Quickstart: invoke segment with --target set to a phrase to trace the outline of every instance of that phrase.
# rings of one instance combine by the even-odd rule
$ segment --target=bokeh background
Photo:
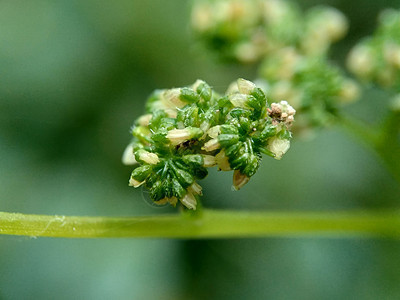
[[[162,214],[174,212],[170,207],[156,208],[149,204],[141,190],[128,187],[127,183],[131,169],[121,164],[121,155],[130,138],[129,129],[135,118],[142,113],[146,98],[155,88],[168,88],[188,85],[200,77],[222,93],[229,83],[239,77],[254,79],[256,68],[222,64],[195,42],[189,28],[191,2],[184,0],[118,0],[114,1],[68,0],[2,0],[0,4],[0,211],[41,214],[109,216]],[[400,299],[400,242],[391,240],[355,238],[282,238],[215,240],[121,239],[77,240],[0,236],[0,299]],[[314,210],[325,211],[349,209],[399,208],[400,188],[372,153],[336,127],[317,132],[312,140],[295,139],[290,150],[282,161],[265,159],[259,171],[245,188],[238,192],[231,192],[231,173],[212,172],[202,184],[205,192],[204,203],[206,207],[257,210]],[[350,19],[351,29],[347,38],[333,47],[332,58],[337,64],[343,65],[346,53],[360,37],[372,33],[378,12],[385,7],[399,7],[398,0],[332,0],[328,1],[304,0],[298,2],[305,8],[319,3],[329,4],[342,10]],[[365,89],[362,100],[348,107],[349,112],[371,122],[378,122],[388,101],[386,93],[369,87]]]

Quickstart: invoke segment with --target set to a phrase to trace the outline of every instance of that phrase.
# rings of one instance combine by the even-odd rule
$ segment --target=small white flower
[[[285,153],[289,150],[290,146],[290,141],[286,139],[281,139],[277,137],[272,137],[268,142],[267,149],[275,155],[274,159],[280,160]]]
[[[343,82],[341,89],[339,93],[340,99],[343,103],[349,103],[354,101],[358,99],[360,94],[360,89],[356,82],[352,79],[348,79]]]
[[[182,204],[188,208],[189,209],[197,210],[196,209],[197,202],[196,199],[192,193],[188,191],[185,196],[181,199]]]
[[[154,165],[160,162],[159,158],[158,158],[157,154],[149,152],[144,150],[140,150],[139,155],[139,159],[142,161],[146,162],[146,163]]]
[[[216,161],[219,169],[223,171],[230,171],[231,169],[228,158],[226,155],[224,150],[221,150],[216,156]]]
[[[336,41],[343,37],[347,32],[349,26],[348,21],[344,15],[339,11],[338,10],[333,8],[330,8],[325,10],[324,17],[324,21],[323,26],[325,27],[325,31],[329,37],[332,41]]]
[[[126,148],[123,154],[122,159],[123,164],[128,165],[134,165],[138,163],[135,158],[135,156],[133,152],[133,144],[129,144]]]
[[[386,42],[383,48],[385,60],[390,64],[394,66],[395,67],[400,69],[400,45],[392,42]]]
[[[216,157],[211,155],[206,155],[204,154],[202,155],[204,162],[203,166],[206,167],[212,167],[216,165],[217,164],[216,159]]]
[[[201,32],[207,31],[208,30],[213,27],[214,23],[213,16],[213,10],[211,6],[207,3],[201,3],[201,5],[198,4],[194,7],[191,18],[192,20],[192,24],[195,29]]]
[[[180,108],[185,107],[186,103],[180,100],[181,89],[179,88],[173,88],[175,89],[171,89],[163,91],[160,96],[161,101],[166,108],[177,109],[175,108]]]
[[[229,98],[230,102],[236,107],[244,108],[248,108],[247,104],[249,100],[247,95],[241,94],[233,94],[229,96]]]
[[[221,126],[219,125],[218,125],[211,127],[207,132],[208,136],[209,136],[214,139],[215,137],[216,139],[221,132]]]
[[[216,150],[220,148],[220,144],[217,138],[214,138],[207,142],[206,142],[202,148],[204,150],[208,152],[210,152]]]
[[[192,138],[192,133],[189,129],[185,128],[186,129],[175,129],[168,131],[167,138],[168,139],[169,139],[172,145],[177,145],[182,143]]]
[[[198,183],[194,182],[191,186],[188,187],[188,191],[192,193],[193,194],[198,195],[202,195],[202,188]]]
[[[270,115],[274,120],[277,123],[281,122],[285,123],[288,128],[294,120],[294,116],[296,112],[296,110],[290,105],[289,105],[287,101],[281,101],[278,103],[273,103],[271,104],[271,108],[269,111]]]
[[[129,186],[132,186],[136,188],[140,186],[146,182],[144,181],[140,182],[136,180],[132,177],[131,177],[129,181]]]
[[[137,121],[138,122],[140,126],[148,126],[150,121],[152,117],[152,114],[144,114],[146,115],[142,115]]]
[[[175,207],[177,202],[178,201],[176,197],[174,197],[168,198],[166,197],[160,200],[154,202],[159,205],[163,205],[167,203],[171,203],[170,204]]]
[[[241,94],[245,94],[249,95],[256,87],[256,86],[253,82],[240,78],[237,81],[237,83],[238,89]]]
[[[354,73],[360,76],[364,77],[369,75],[373,71],[374,65],[374,57],[370,48],[370,47],[363,45],[358,45],[352,49],[348,57],[347,64],[348,68]]]
[[[233,186],[232,186],[235,191],[239,190],[245,185],[249,182],[250,179],[251,178],[246,175],[242,174],[239,170],[235,170],[233,176]]]

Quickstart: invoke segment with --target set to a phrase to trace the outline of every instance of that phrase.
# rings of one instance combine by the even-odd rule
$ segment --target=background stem
[[[342,125],[343,128],[365,144],[368,148],[372,149],[379,158],[386,168],[397,181],[400,184],[400,143],[398,139],[398,134],[400,126],[400,112],[390,112],[380,127],[374,128],[364,123],[353,118],[341,116],[338,123]]]
[[[152,237],[175,238],[219,238],[285,236],[293,237],[304,236],[372,236],[396,238],[400,238],[400,213],[387,211],[351,212],[254,212],[211,210],[205,209],[198,213],[187,212],[182,214],[147,217],[87,217],[65,216],[30,215],[0,212],[0,234],[17,235],[37,237],[92,238],[107,237]]]

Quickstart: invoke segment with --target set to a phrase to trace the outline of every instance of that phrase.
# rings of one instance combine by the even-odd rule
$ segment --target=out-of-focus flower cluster
[[[353,101],[358,98],[359,92],[359,87],[355,81],[344,76],[341,70],[337,67],[329,63],[324,57],[318,56],[308,56],[302,55],[293,47],[286,47],[272,53],[265,58],[259,69],[259,75],[266,83],[270,92],[269,96],[273,99],[286,99],[299,113],[297,121],[297,127],[302,127],[323,126],[332,122],[337,114],[338,108],[341,105]]]
[[[327,54],[331,45],[342,38],[347,33],[348,21],[342,13],[332,7],[320,6],[312,8],[303,13],[299,7],[290,1],[280,0],[196,0],[193,8],[192,17],[192,25],[199,38],[204,42],[224,59],[232,60],[242,63],[249,63],[260,62],[259,75],[268,87],[269,95],[272,99],[285,99],[298,111],[299,117],[296,123],[296,127],[308,128],[312,126],[323,126],[328,124],[333,120],[340,105],[357,99],[359,95],[359,89],[357,84],[342,73],[340,69],[328,61]]]
[[[384,11],[380,14],[378,27],[373,35],[364,39],[353,48],[349,55],[347,64],[350,71],[363,80],[373,82],[383,87],[392,89],[400,93],[400,10],[389,9]]]
[[[305,13],[294,3],[283,0],[196,0],[192,12],[192,26],[194,30],[212,49],[217,50],[219,55],[225,59],[236,60],[243,63],[254,62],[261,59],[272,51],[290,46],[297,46],[301,55],[318,55],[326,53],[332,43],[340,39],[346,34],[348,27],[347,19],[337,10],[331,7],[321,6],[310,9]]]
[[[295,110],[285,101],[269,105],[264,92],[253,83],[243,79],[239,79],[229,87],[225,95],[221,96],[214,92],[206,82],[199,80],[187,87],[155,91],[148,100],[145,114],[136,120],[132,129],[133,139],[124,152],[123,160],[125,164],[138,166],[132,172],[129,185],[136,187],[143,185],[149,190],[151,199],[158,204],[170,203],[175,206],[179,201],[188,209],[196,209],[196,197],[202,194],[202,187],[196,182],[208,175],[207,168],[215,166],[224,171],[233,170],[233,187],[237,190],[244,186],[256,172],[259,166],[262,152],[279,160],[289,150],[291,135],[290,128],[294,120]]]

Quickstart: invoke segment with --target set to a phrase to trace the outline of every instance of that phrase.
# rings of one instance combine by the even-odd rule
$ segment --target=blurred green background
[[[155,88],[170,88],[191,84],[198,78],[204,79],[222,93],[231,81],[239,77],[254,79],[255,68],[220,64],[195,41],[189,30],[190,2],[184,0],[46,1],[2,0],[0,6],[0,211],[40,214],[111,216],[163,214],[174,212],[171,207],[154,208],[144,199],[142,191],[128,187],[127,183],[131,169],[121,164],[121,155],[130,138],[129,129],[135,118],[142,113],[146,98]],[[285,238],[220,240],[117,239],[78,240],[0,236],[0,299],[324,299],[400,299],[400,242],[391,240],[352,238],[341,239]],[[204,205],[210,208],[226,208],[260,210],[317,210],[324,211],[350,209],[399,208],[400,188],[371,153],[337,128],[317,132],[314,139],[306,141],[295,139],[291,149],[281,162],[265,158],[260,170],[241,192],[231,192],[231,173],[212,172],[202,184],[205,192]],[[362,36],[372,33],[379,10],[385,7],[399,7],[398,0],[386,1],[304,0],[298,2],[305,7],[323,3],[332,5],[343,11],[350,19],[351,29],[347,38],[334,46],[332,57],[341,66],[352,44]],[[386,93],[368,87],[361,101],[348,107],[349,112],[369,121],[378,121],[383,112],[381,104],[389,102]]]

